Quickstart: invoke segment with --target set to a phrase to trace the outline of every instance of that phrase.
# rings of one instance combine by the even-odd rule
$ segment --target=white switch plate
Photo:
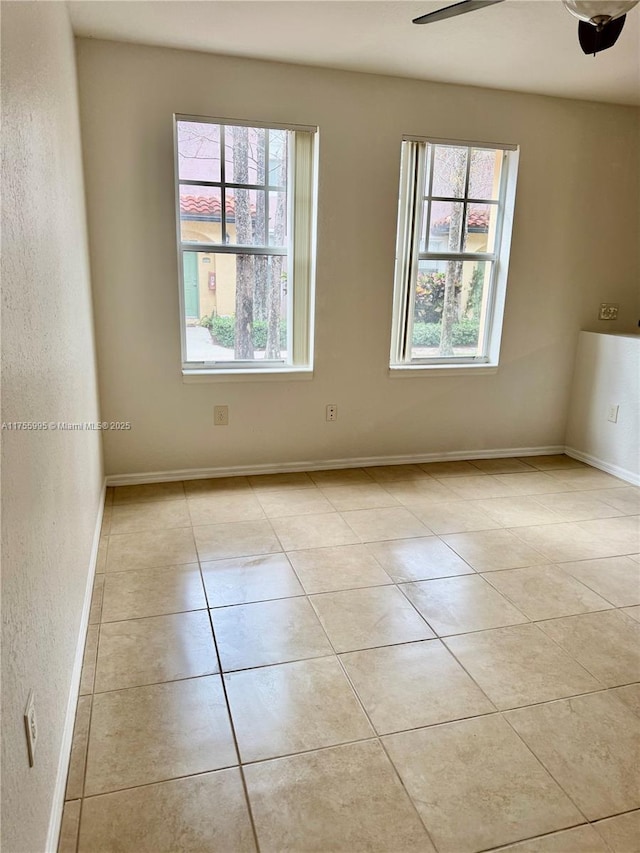
[[[337,418],[337,405],[333,404],[326,405],[326,421],[335,421]]]
[[[214,425],[225,425],[225,426],[229,424],[229,414],[227,405],[219,405],[214,407]]]
[[[617,423],[619,410],[619,405],[610,405],[608,412],[608,421],[613,423]]]
[[[613,320],[617,319],[619,305],[612,303],[603,303],[600,305],[599,318],[601,320]]]

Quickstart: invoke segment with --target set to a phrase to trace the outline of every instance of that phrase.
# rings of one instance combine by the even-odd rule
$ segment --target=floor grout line
[[[578,813],[584,817],[585,822],[590,821],[584,811],[578,804],[552,772],[551,769],[546,766],[542,760],[526,742],[522,736],[512,724],[508,716],[503,712],[503,718],[527,750],[534,758],[540,766],[553,780],[558,787],[575,807]],[[561,700],[552,700],[555,701],[563,701]],[[512,710],[519,710],[517,709],[509,709]]]
[[[239,771],[246,805],[252,830],[254,840],[256,847],[256,851],[260,852],[260,846],[246,780],[241,761],[241,756],[236,729],[233,717],[226,684],[222,672],[222,663],[210,609],[208,613],[211,632],[220,675],[219,677],[224,697],[235,750],[238,761]],[[201,580],[206,591],[201,564],[200,566]]]
[[[624,685],[616,685],[612,687],[603,685],[597,689],[578,694],[574,694],[568,697],[560,697],[539,702],[535,702],[514,708],[504,709],[499,709],[491,700],[467,670],[449,648],[445,642],[448,637],[499,630],[501,628],[484,628],[473,631],[466,631],[455,634],[440,635],[434,630],[425,617],[418,609],[416,605],[409,599],[403,587],[413,583],[427,583],[435,580],[454,579],[462,577],[471,577],[476,574],[481,576],[492,589],[518,610],[520,610],[519,606],[507,595],[503,593],[493,585],[489,579],[482,576],[485,574],[492,574],[495,572],[483,572],[475,568],[466,560],[460,555],[461,559],[469,566],[471,572],[461,575],[445,575],[439,578],[435,577],[431,577],[420,580],[402,581],[398,581],[389,576],[391,582],[382,584],[376,584],[372,586],[365,586],[349,587],[348,589],[330,590],[323,592],[309,593],[306,589],[294,567],[288,557],[288,553],[310,550],[309,548],[301,548],[291,549],[287,553],[283,547],[282,541],[276,531],[273,522],[274,518],[280,518],[297,517],[293,515],[289,516],[267,517],[263,519],[256,519],[256,521],[268,521],[271,529],[282,550],[268,555],[257,555],[251,554],[247,555],[218,558],[218,560],[212,560],[202,557],[199,552],[195,543],[195,538],[194,527],[209,526],[200,524],[196,525],[191,524],[181,527],[169,528],[165,527],[159,529],[170,529],[179,530],[188,528],[192,531],[191,536],[195,550],[196,557],[202,586],[205,598],[206,608],[191,608],[186,610],[172,611],[169,613],[155,614],[144,616],[130,617],[130,619],[113,620],[110,622],[103,621],[102,616],[104,601],[104,589],[108,575],[124,574],[128,571],[154,571],[155,569],[172,568],[187,566],[191,566],[195,568],[196,562],[172,564],[162,566],[146,567],[137,567],[134,569],[129,569],[99,573],[101,575],[103,588],[102,593],[102,600],[100,604],[100,617],[97,623],[93,623],[92,627],[97,628],[97,637],[94,667],[94,681],[90,694],[83,694],[91,697],[91,702],[87,740],[87,747],[85,755],[82,789],[82,796],[80,799],[80,816],[76,841],[76,850],[79,844],[80,834],[80,828],[82,825],[82,807],[85,799],[89,799],[84,794],[88,762],[88,757],[89,743],[91,732],[95,696],[126,690],[137,689],[155,684],[173,683],[179,681],[183,681],[192,680],[196,678],[215,677],[219,678],[222,688],[232,736],[238,764],[231,767],[238,767],[242,783],[246,806],[248,810],[252,830],[257,848],[259,851],[259,845],[256,827],[247,785],[243,770],[243,767],[267,762],[302,754],[312,753],[323,750],[337,748],[351,744],[375,741],[379,743],[387,759],[390,763],[396,776],[418,816],[421,824],[425,827],[425,831],[430,835],[428,830],[417,809],[413,799],[406,789],[395,765],[389,756],[383,742],[383,738],[388,736],[379,734],[370,717],[341,657],[341,655],[346,655],[354,652],[372,650],[380,648],[386,648],[395,646],[414,645],[421,643],[431,642],[435,639],[445,649],[480,692],[495,709],[485,714],[474,714],[454,720],[445,720],[425,726],[418,726],[413,728],[400,730],[389,734],[397,734],[421,730],[427,728],[431,728],[463,722],[474,719],[480,719],[486,716],[502,716],[508,722],[510,721],[504,716],[507,711],[521,710],[528,708],[533,708],[552,703],[565,701],[584,696],[591,696],[617,689],[624,686],[628,686],[640,683],[634,681]],[[303,662],[307,660],[319,660],[324,658],[337,661],[343,676],[347,679],[351,692],[357,701],[358,705],[371,727],[373,733],[371,737],[363,738],[359,738],[355,740],[337,743],[306,750],[300,750],[280,756],[274,756],[249,762],[243,762],[240,753],[239,744],[225,680],[227,676],[239,672],[248,672],[260,669]],[[101,629],[103,625],[149,618],[182,614],[192,612],[201,612],[206,609],[208,613],[209,625],[211,631],[218,668],[218,673],[204,673],[197,676],[187,676],[183,678],[173,679],[141,685],[141,684],[132,685],[114,690],[95,692],[95,682],[98,670],[98,662],[102,632]],[[215,629],[213,622],[213,613],[216,611],[227,610],[233,607],[242,606],[249,604],[261,604],[274,601],[285,601],[302,598],[306,598],[313,610],[316,620],[321,628],[333,653],[310,657],[296,658],[290,661],[280,661],[268,664],[259,664],[255,666],[232,670],[223,671],[222,666],[222,662]],[[385,643],[384,645],[368,646],[364,649],[354,649],[338,653],[335,648],[334,644],[312,603],[312,599],[317,596],[326,595],[334,595],[341,592],[350,592],[367,589],[385,589],[391,586],[396,587],[422,620],[433,632],[435,636],[431,638],[409,641],[402,641],[395,643]],[[277,554],[283,554],[286,560],[288,561],[294,576],[297,578],[304,593],[276,598],[259,599],[255,601],[224,605],[220,605],[216,607],[211,607],[209,596],[205,582],[202,566],[202,562],[213,562],[240,559],[243,557],[274,556]],[[341,485],[351,486],[356,485],[370,485],[375,484],[386,490],[390,496],[395,498],[391,490],[386,488],[389,485],[394,485],[397,483],[409,483],[417,481],[422,481],[427,478],[430,480],[437,482],[446,487],[446,481],[450,479],[457,479],[454,477],[446,477],[438,478],[426,472],[422,472],[425,476],[419,476],[415,478],[411,478],[394,480],[378,480],[367,472],[370,479],[370,483],[326,483],[322,484],[322,488],[329,488]],[[544,622],[556,619],[563,619],[581,616],[587,616],[591,614],[599,614],[608,612],[611,610],[621,610],[629,606],[628,604],[622,605],[615,605],[595,590],[591,590],[588,584],[582,582],[566,572],[566,575],[574,580],[600,597],[605,601],[613,605],[611,608],[606,608],[599,610],[583,612],[534,620],[521,613],[527,621],[521,624],[532,624],[536,625],[539,622]],[[367,545],[377,544],[378,541],[395,541],[410,542],[416,539],[427,537],[434,537],[441,542],[448,548],[457,553],[442,537],[451,535],[453,534],[436,534],[425,524],[427,532],[406,538],[396,539],[377,540],[373,542],[365,540],[354,530],[356,536],[378,564],[382,571],[386,573],[384,568],[371,552]],[[134,531],[123,533],[111,533],[112,522],[110,521],[108,530],[101,532],[101,539],[103,535],[107,539],[104,563],[105,570],[108,563],[109,555],[109,545],[111,540],[111,536],[116,536],[136,535],[142,533],[152,533],[153,529]],[[107,492],[105,502],[105,506],[112,506],[114,509],[118,506],[147,505],[157,503],[166,503],[166,501],[132,501],[129,503],[115,503],[114,499],[116,492],[112,491],[111,495]],[[215,770],[208,771],[176,777],[170,777],[165,780],[137,785],[124,789],[115,789],[118,790],[128,790],[154,784],[159,784],[174,779],[187,778],[218,772],[226,768],[218,768]],[[600,485],[587,488],[567,488],[567,492],[552,492],[549,494],[569,494],[578,495],[597,490],[602,490],[608,487]],[[572,802],[574,802],[561,785],[557,781],[551,772],[546,768],[544,764],[516,732],[516,733],[529,752],[536,758],[536,760],[553,779],[559,787]],[[397,505],[393,507],[365,507],[364,509],[382,510],[403,508],[407,511],[423,524],[424,524],[416,513],[410,507],[397,501]],[[635,517],[636,513],[621,513],[620,515],[603,517],[605,518],[586,519],[583,521],[605,521],[623,518],[631,518]],[[562,560],[566,563],[587,562],[594,560],[603,560],[619,557],[625,557],[626,555],[615,554],[610,557],[590,557],[577,560]],[[208,496],[197,493],[190,495],[185,487],[185,483],[181,481],[182,491],[182,496],[175,500],[181,500],[184,498],[187,502],[187,510],[189,499]],[[464,503],[483,499],[457,497],[439,499],[433,502],[436,505],[443,502],[454,501]],[[558,521],[546,522],[541,525],[520,525],[524,528],[535,526],[551,527],[558,524],[577,524],[581,522],[574,522],[566,521],[560,517]],[[343,513],[359,510],[339,510],[332,504],[333,509],[326,512],[334,512],[353,530],[347,519],[343,517]],[[258,502],[262,506],[259,496],[260,493],[264,494],[264,490],[257,488],[248,480],[248,486]],[[558,643],[553,641],[556,646],[566,655],[573,660],[587,672],[589,672],[588,668],[581,664]],[[304,487],[304,491],[309,491],[314,489],[325,497],[319,484],[314,481],[312,485]],[[509,527],[501,524],[496,530],[505,530],[511,532],[517,537],[517,527]],[[529,838],[542,838],[564,830],[554,830],[553,832],[530,836],[525,839],[518,839],[523,841]],[[549,473],[546,469],[537,469],[532,467],[532,471],[522,472],[514,472],[514,477],[521,473]],[[513,494],[509,496],[516,498],[532,498],[534,502],[539,503],[536,499],[536,495]],[[479,473],[473,476],[482,477],[491,477],[495,475],[491,472],[488,472],[478,469]],[[551,564],[557,567],[562,571],[562,563],[549,560],[547,565]],[[295,488],[290,488],[282,489],[283,492],[292,493],[300,490]],[[106,795],[104,794],[115,792],[102,792],[98,794],[92,794],[89,798]],[[586,818],[586,824],[576,824],[576,826],[590,825],[597,821],[590,821]],[[239,492],[244,492],[244,489],[233,489],[230,493]],[[499,569],[494,571],[512,571],[517,569]],[[216,494],[225,495],[225,490],[221,489]],[[609,815],[605,818],[599,818],[598,821],[613,817],[616,815]],[[597,682],[602,683],[593,673],[590,673]],[[329,548],[337,546],[327,545],[322,545],[319,549],[323,547]],[[626,814],[636,810],[628,810],[618,814]],[[540,632],[548,639],[552,639],[543,631]],[[524,540],[519,537],[530,549],[532,547]],[[236,522],[221,522],[221,524],[232,524]],[[546,557],[542,552],[538,551],[541,557]],[[627,486],[626,482],[625,484],[621,484],[620,488]],[[584,466],[587,471],[591,470],[588,466]],[[569,470],[582,470],[571,467]],[[277,491],[278,487],[274,486],[272,490]],[[477,531],[468,531],[469,535]],[[635,550],[629,554],[637,554]],[[554,470],[564,470],[563,468],[553,469]],[[499,848],[488,848],[492,850],[496,850]],[[515,840],[508,843],[515,844]],[[609,485],[608,488],[616,488]],[[511,730],[515,730],[510,724]],[[509,474],[505,474],[502,476],[509,476]],[[540,503],[541,507],[546,505]],[[431,840],[437,850],[435,843]],[[311,550],[316,550],[316,548],[311,548]],[[318,513],[312,513],[313,516]],[[466,476],[462,474],[459,476]],[[580,809],[577,810],[582,813]]]

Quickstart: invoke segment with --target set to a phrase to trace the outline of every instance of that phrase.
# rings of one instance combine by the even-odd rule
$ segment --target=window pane
[[[497,205],[479,204],[468,203],[467,210],[465,244],[465,252],[494,252],[496,231],[498,209]]]
[[[220,126],[216,124],[181,121],[177,121],[178,154],[178,171],[180,180],[213,181],[220,181]]]
[[[269,192],[269,218],[268,223],[269,245],[276,247],[282,247],[286,246],[287,234],[287,197],[286,192],[276,192]]]
[[[181,185],[179,191],[181,241],[188,242],[220,243],[222,239],[221,228],[221,188],[214,187],[187,185]]]
[[[433,185],[431,195],[455,198],[460,198],[464,197],[468,149],[464,147],[445,146],[435,145],[434,153]]]
[[[258,128],[226,125],[224,129],[225,143],[225,182],[264,185],[266,176],[265,169],[265,156],[266,132],[265,128]]]
[[[187,362],[201,362],[270,359],[284,361],[288,359],[286,337],[287,319],[287,256],[278,256],[183,252],[183,259]]]
[[[263,185],[267,182],[266,165],[266,148],[267,130],[264,128],[249,128],[248,137],[249,142],[248,163],[248,182]]]
[[[265,221],[266,207],[265,192],[251,189],[227,188],[226,193],[227,227],[228,242],[230,245],[265,246]]]
[[[491,262],[483,261],[445,261],[423,260],[419,262],[414,302],[413,331],[411,355],[412,359],[423,358],[471,357],[479,355],[480,325],[485,315],[484,304],[490,278]]]
[[[269,172],[268,181],[271,186],[286,186],[287,180],[288,136],[288,132],[284,130],[269,130]]]
[[[460,202],[445,202],[433,201],[431,205],[431,218],[429,230],[428,252],[457,252],[464,251],[464,243],[463,239],[464,233],[464,205]]]
[[[500,178],[504,152],[500,150],[472,149],[471,156],[469,198],[497,200],[499,196]]]
[[[421,219],[419,227],[420,240],[419,243],[419,252],[426,252],[428,244],[427,235],[427,230],[429,227],[429,208],[431,204],[429,200],[425,200],[422,205]]]

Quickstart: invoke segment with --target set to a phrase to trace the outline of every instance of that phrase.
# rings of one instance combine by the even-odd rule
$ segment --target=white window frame
[[[498,366],[508,274],[519,152],[518,145],[479,142],[404,135],[402,142],[402,151],[398,219],[390,364],[391,372],[463,369],[481,370]],[[425,225],[422,220],[425,199],[442,200],[436,196],[429,196],[430,176],[426,174],[428,145],[447,145],[459,147],[499,150],[504,153],[497,201],[469,197],[469,157],[463,203],[489,203],[498,207],[494,251],[483,253],[459,252],[428,252],[428,233],[424,252],[420,252],[420,234]],[[412,358],[412,335],[414,311],[414,297],[420,260],[449,261],[491,261],[491,273],[484,289],[477,356],[430,357]],[[430,167],[433,172],[433,156]]]
[[[316,217],[318,150],[318,126],[312,126],[179,114],[173,115],[174,143],[174,184],[178,273],[182,373],[187,381],[214,376],[237,378],[243,375],[292,374],[310,374],[313,368]],[[288,306],[287,341],[288,359],[270,360],[263,359],[195,362],[187,360],[184,273],[183,252],[206,252],[232,254],[282,255],[283,251],[267,246],[239,246],[220,243],[183,242],[181,238],[180,185],[220,187],[236,185],[225,181],[223,170],[219,181],[187,180],[179,178],[178,122],[192,122],[232,126],[241,126],[290,131],[293,135],[293,144],[288,145],[287,224],[287,277],[290,284],[287,292]],[[221,234],[225,233],[224,226],[225,210],[223,204]],[[264,189],[253,185],[242,185],[248,189]]]

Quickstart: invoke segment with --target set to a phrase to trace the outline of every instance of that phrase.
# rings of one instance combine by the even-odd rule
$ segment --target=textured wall
[[[79,74],[102,406],[107,419],[132,421],[132,431],[105,435],[105,461],[108,474],[187,468],[563,444],[577,335],[580,328],[596,328],[599,302],[620,302],[619,330],[631,330],[637,323],[638,111],[631,108],[549,98],[91,40],[79,40]],[[315,372],[313,381],[182,383],[180,360],[172,146],[172,112],[320,125],[320,161]],[[521,144],[519,179],[500,369],[496,375],[388,377],[400,145],[402,133]],[[230,427],[213,428],[213,406],[222,402],[230,405]],[[338,421],[325,422],[325,404],[338,404]]]
[[[616,468],[640,485],[640,336],[598,334],[583,332],[579,338],[567,435],[567,446]],[[608,421],[609,407],[619,405],[617,424]]]
[[[73,40],[64,3],[2,3],[2,117],[3,129],[2,218],[2,421],[95,421],[98,414]],[[8,853],[38,853],[45,848],[78,633],[103,476],[98,432],[16,432],[2,431],[2,850]],[[30,688],[34,688],[39,734],[35,768],[29,768],[22,716]]]

